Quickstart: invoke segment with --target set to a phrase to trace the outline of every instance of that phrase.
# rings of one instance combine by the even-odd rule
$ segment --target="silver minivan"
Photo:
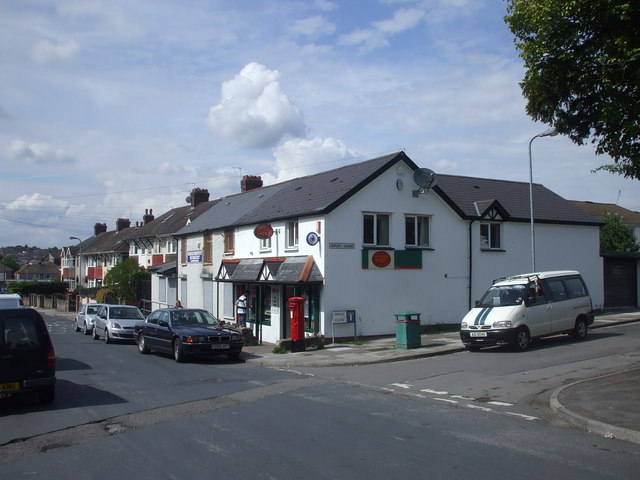
[[[591,299],[586,285],[578,271],[548,271],[513,276],[496,280],[474,307],[466,314],[461,323],[460,337],[466,348],[472,351],[488,346],[510,346],[517,351],[526,350],[532,339],[563,333],[571,334],[578,340],[585,340],[588,327],[594,322],[594,316]]]

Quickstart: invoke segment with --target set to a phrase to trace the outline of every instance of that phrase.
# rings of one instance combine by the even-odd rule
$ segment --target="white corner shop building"
[[[420,168],[405,154],[401,152],[274,185],[259,187],[212,202],[210,208],[175,233],[178,247],[176,267],[157,270],[152,288],[155,301],[168,298],[165,290],[169,284],[185,307],[204,308],[225,321],[235,321],[234,300],[247,290],[250,304],[249,322],[261,339],[270,342],[290,337],[289,297],[305,297],[305,333],[338,337],[384,335],[395,332],[396,313],[407,311],[419,312],[421,324],[457,323],[495,278],[532,271],[531,236],[528,183],[437,174],[435,187],[429,170]],[[603,268],[599,250],[599,220],[537,183],[533,189],[537,270],[580,270],[587,284],[595,307],[603,303]]]

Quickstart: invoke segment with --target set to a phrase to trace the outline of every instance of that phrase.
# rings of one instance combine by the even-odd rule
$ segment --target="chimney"
[[[129,219],[119,218],[118,218],[116,222],[116,230],[119,232],[124,229],[130,227],[131,223]]]
[[[146,208],[145,210],[145,214],[143,217],[143,224],[145,225],[149,223],[154,220],[154,217],[152,213],[152,209],[147,210]]]
[[[94,235],[96,236],[107,231],[107,227],[106,223],[97,223],[95,224],[94,225]]]
[[[194,188],[191,192],[190,201],[192,208],[202,203],[209,201],[209,193],[207,189]]]
[[[255,189],[263,187],[263,182],[260,176],[256,176],[246,175],[242,177],[241,184],[241,192],[246,192]]]

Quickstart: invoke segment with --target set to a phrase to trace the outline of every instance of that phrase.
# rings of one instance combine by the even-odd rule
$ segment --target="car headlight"
[[[205,341],[205,337],[203,336],[186,336],[188,337],[184,337],[183,340],[186,343],[202,343]]]
[[[468,325],[467,326],[467,322],[462,322],[461,324],[461,328],[464,329],[466,329]]]
[[[113,322],[112,324],[112,328],[122,329],[120,328],[122,328],[120,324],[116,322]]]
[[[494,322],[493,327],[496,328],[508,328],[512,326],[512,322],[510,321],[496,321],[498,322]]]
[[[243,340],[243,337],[239,335],[235,335],[230,339],[234,342],[239,342]]]

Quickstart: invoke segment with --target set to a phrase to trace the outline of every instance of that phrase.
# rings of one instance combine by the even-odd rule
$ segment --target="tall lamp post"
[[[531,245],[532,272],[536,272],[535,247],[534,219],[533,202],[533,185],[532,162],[532,143],[534,139],[541,137],[552,136],[556,136],[558,133],[554,127],[532,137],[529,143],[529,192],[530,214]]]
[[[78,312],[80,308],[81,292],[81,278],[82,274],[81,267],[81,261],[82,249],[81,242],[82,242],[80,238],[74,236],[70,236],[69,239],[78,241],[79,250],[78,261],[78,265],[75,270],[77,270],[78,276],[78,299],[76,304]]]

